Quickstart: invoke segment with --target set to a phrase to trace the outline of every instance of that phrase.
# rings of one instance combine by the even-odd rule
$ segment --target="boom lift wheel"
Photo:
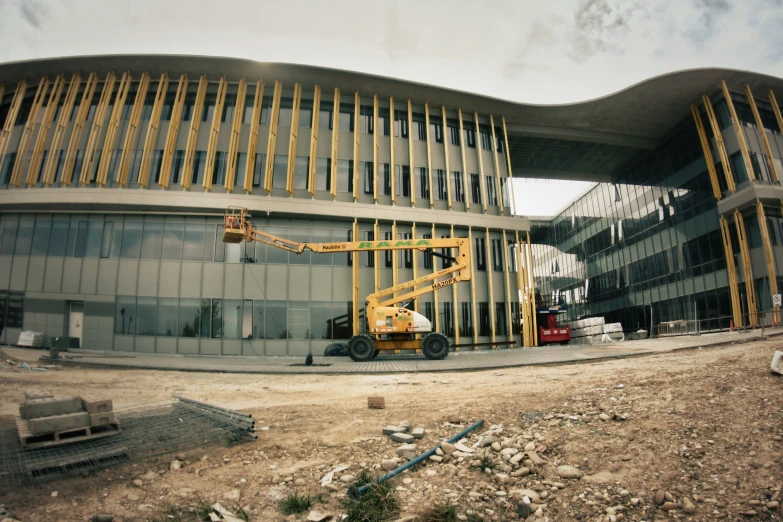
[[[376,352],[373,338],[368,335],[360,334],[352,337],[348,343],[348,353],[351,359],[356,362],[371,361],[374,357]]]
[[[424,337],[422,344],[422,351],[427,359],[436,360],[442,360],[449,354],[449,341],[444,335],[437,332],[433,332]]]

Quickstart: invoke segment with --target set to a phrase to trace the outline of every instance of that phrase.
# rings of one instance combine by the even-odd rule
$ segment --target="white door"
[[[79,347],[82,347],[82,337],[84,313],[84,302],[70,302],[69,319],[69,330],[68,337],[75,337],[79,339]]]

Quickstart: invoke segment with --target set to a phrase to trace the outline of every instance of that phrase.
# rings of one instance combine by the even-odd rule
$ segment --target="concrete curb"
[[[316,369],[311,371],[296,370],[282,371],[271,368],[251,369],[180,368],[174,367],[169,368],[146,364],[122,365],[82,360],[75,361],[71,360],[55,359],[43,356],[38,360],[42,363],[59,365],[66,367],[80,367],[101,368],[117,370],[139,370],[172,371],[198,373],[256,374],[279,375],[359,375],[417,373],[449,373],[497,370],[522,367],[545,366],[558,366],[576,364],[581,364],[655,355],[741,344],[766,340],[772,337],[783,336],[782,332],[769,335],[722,341],[694,346],[677,347],[666,350],[656,351],[647,350],[635,353],[567,359],[557,361],[527,362],[510,364],[474,366],[461,368],[442,368],[407,370],[381,369],[370,371],[344,371],[340,370],[326,371]]]

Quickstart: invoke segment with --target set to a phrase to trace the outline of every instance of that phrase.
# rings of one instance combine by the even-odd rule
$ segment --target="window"
[[[491,246],[492,258],[493,270],[497,272],[503,272],[502,247],[502,240],[493,238],[491,241]]]
[[[412,123],[413,127],[412,130],[414,139],[421,141],[426,141],[427,137],[426,121],[424,114],[418,113],[413,113],[412,118]]]
[[[222,302],[223,320],[222,329],[223,339],[240,339],[242,336],[243,322],[243,313],[242,300],[236,299],[227,299]]]
[[[440,302],[440,312],[441,326],[443,335],[450,337],[454,337],[454,326],[453,307],[451,302]]]
[[[410,197],[410,168],[406,165],[396,165],[396,196]]]
[[[459,121],[455,120],[448,119],[447,122],[450,140],[450,144],[454,146],[460,146],[460,136]]]
[[[433,257],[431,249],[427,249],[423,254],[423,262],[422,264],[425,269],[432,269],[433,265]],[[431,239],[433,235],[429,234],[424,234],[422,239]]]
[[[452,248],[441,248],[441,258],[440,256],[441,263],[441,269],[445,269],[451,267],[453,263]],[[442,239],[450,238],[450,236],[446,235],[441,235]]]
[[[253,176],[252,187],[260,187],[263,182],[263,178],[264,174],[266,157],[264,153],[257,153],[255,157],[255,161],[253,171]]]
[[[132,328],[135,328],[135,334],[139,335],[154,336],[156,331],[156,309],[157,299],[154,297],[137,297],[136,310],[136,318],[135,325],[129,326],[129,333],[133,332]]]
[[[459,331],[461,336],[472,337],[473,333],[472,316],[471,304],[468,302],[460,302],[460,314],[459,318],[460,322],[460,327]]]
[[[65,253],[65,249],[68,233],[69,224],[68,221],[61,221],[55,219],[52,224],[52,228],[48,248],[48,256],[55,256],[62,257]]]
[[[465,145],[470,148],[476,148],[476,143],[475,128],[473,124],[468,122],[463,125]]]
[[[300,105],[299,117],[298,124],[300,128],[309,128],[312,126],[313,100],[301,100]]]
[[[387,163],[381,163],[378,165],[379,169],[378,175],[379,177],[378,181],[381,195],[391,195],[391,176],[390,165]]]
[[[183,240],[185,229],[185,223],[166,223],[164,227],[163,238],[162,259],[167,260],[181,260],[183,253]]]
[[[505,153],[505,140],[499,138],[504,137],[504,135],[501,129],[495,128],[495,134],[497,138],[498,136],[497,143],[497,152],[500,153]]]
[[[489,306],[490,305],[486,302],[478,302],[478,312],[479,332],[479,336],[490,336]]]
[[[475,246],[475,264],[476,270],[482,271],[486,271],[486,255],[485,242],[484,238],[477,237],[474,238]]]
[[[374,130],[373,110],[373,106],[361,105],[360,108],[360,132],[364,134],[373,134]]]
[[[225,176],[226,166],[227,152],[216,152],[213,169],[212,176],[212,185],[225,185]]]
[[[206,151],[195,151],[193,163],[193,169],[191,175],[191,185],[197,185],[202,184],[204,172],[206,164]]]
[[[35,224],[35,229],[33,234],[31,256],[46,256],[49,244],[52,226],[52,222],[49,220],[39,220]]]
[[[339,125],[339,132],[354,132],[354,127],[355,109],[353,105],[349,104],[340,104]]]
[[[4,160],[0,169],[0,184],[4,185],[9,183],[16,159],[16,153],[14,152],[6,155]]]
[[[464,199],[463,181],[462,172],[453,171],[451,172],[452,178],[453,200],[456,202],[463,202],[465,198]]]
[[[237,94],[226,94],[224,102],[223,109],[221,116],[221,123],[231,122],[234,112],[236,104],[237,98]]]
[[[445,170],[439,169],[435,169],[435,186],[436,190],[435,194],[437,200],[447,200],[448,196],[447,189],[448,189]]]
[[[290,127],[292,122],[293,108],[293,98],[281,98],[279,113],[278,124],[280,126]]]
[[[384,260],[385,260],[384,264],[385,268],[392,268],[393,257],[394,251],[388,250],[384,252]],[[384,232],[384,238],[387,242],[392,240],[392,232]]]
[[[485,176],[486,180],[486,186],[487,204],[489,205],[498,206],[497,194],[497,190],[496,179],[492,176]]]
[[[152,158],[150,176],[152,180],[156,183],[160,183],[160,176],[162,165],[163,154],[163,150],[154,150]]]
[[[310,331],[312,339],[332,339],[333,334],[332,327],[332,302],[310,302]]]
[[[100,247],[100,258],[109,258],[111,251],[113,235],[113,227],[114,223],[110,221],[105,221],[107,222],[103,222],[103,226],[101,242]]]
[[[353,193],[353,160],[337,160],[337,192]]]
[[[288,335],[287,320],[287,305],[286,301],[266,301],[264,312],[264,339],[286,339]]]
[[[259,124],[268,124],[271,110],[272,102],[271,96],[264,96],[262,104],[262,110],[260,119]]]
[[[257,300],[253,301],[252,322],[252,338],[257,339],[264,339],[264,301]]]
[[[206,226],[203,224],[193,224],[189,223],[185,225],[184,231],[183,252],[182,259],[186,261],[202,261],[204,258],[206,231]]]
[[[141,259],[161,259],[162,249],[163,223],[155,222],[144,223],[141,250]]]
[[[329,101],[321,100],[321,104],[319,112],[319,129],[330,130],[334,128],[333,117],[333,102]]]
[[[183,169],[184,165],[184,150],[176,150],[174,154],[173,161],[171,179],[171,184],[176,184],[180,182],[180,175]]]
[[[409,137],[408,120],[408,114],[407,110],[395,110],[394,112],[395,122],[394,120],[395,130],[395,137],[407,138]]]
[[[316,160],[316,168],[315,191],[327,191],[331,190],[331,158],[326,158],[318,157]]]
[[[180,299],[178,313],[178,325],[180,337],[200,337],[202,316],[201,311],[201,299]],[[205,316],[208,317],[208,310]]]
[[[412,268],[413,250],[409,249],[399,250],[399,266],[403,268]],[[412,240],[412,233],[398,233],[398,240]]]
[[[481,204],[481,199],[480,176],[477,174],[470,174],[471,186],[471,202],[475,204]]]
[[[121,251],[120,257],[128,259],[138,259],[140,255],[143,225],[141,222],[125,222],[123,231]],[[71,237],[69,234],[69,243]]]
[[[179,331],[178,326],[178,298],[158,298],[157,321],[157,336],[173,337],[177,335]]]
[[[362,173],[364,181],[364,194],[374,194],[374,181],[373,162],[360,162],[360,172]]]
[[[287,180],[288,156],[277,154],[274,157],[272,188],[278,188],[285,189]]]
[[[375,265],[374,261],[375,255],[375,251],[366,251],[365,261],[363,266],[368,267],[374,267]],[[363,233],[364,241],[370,242],[374,241],[374,231],[366,231]]]
[[[419,179],[420,197],[423,199],[429,199],[430,196],[429,179],[427,168],[419,167],[418,169],[419,175]]]
[[[430,115],[430,140],[437,143],[443,143],[444,139],[443,132],[443,127],[441,119],[437,116]]]
[[[132,297],[118,296],[116,299],[114,329],[114,334],[127,335],[132,335],[134,332],[133,328],[136,315],[136,298]]]
[[[480,125],[480,133],[481,143],[482,149],[489,151],[493,150],[492,147],[492,138],[490,132],[489,127],[484,125]]]
[[[390,112],[388,108],[379,108],[378,115],[377,127],[379,135],[386,136],[390,136]]]
[[[296,156],[295,161],[294,184],[294,189],[308,189],[309,179],[309,156]]]
[[[211,306],[211,338],[223,338],[223,299],[212,299]]]
[[[495,331],[496,335],[506,336],[508,334],[506,322],[507,322],[507,311],[505,302],[495,302]]]

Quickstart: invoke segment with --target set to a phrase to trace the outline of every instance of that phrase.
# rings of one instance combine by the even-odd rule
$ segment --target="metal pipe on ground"
[[[232,419],[226,416],[218,414],[211,410],[198,407],[198,406],[187,403],[182,403],[181,406],[193,411],[203,416],[207,417],[220,424],[231,427],[233,430],[246,431],[254,434],[256,430],[255,425],[244,423],[236,419]]]
[[[351,498],[357,499],[367,492],[374,483],[382,483],[428,458],[434,454],[440,445],[440,443],[433,448],[391,471],[377,480],[359,487],[353,486],[349,488],[348,493]],[[463,437],[483,425],[484,420],[479,420],[461,432],[446,440],[449,443],[454,443],[458,441]]]
[[[214,410],[218,413],[232,417],[236,417],[246,419],[250,422],[255,423],[251,414],[241,412],[213,405],[181,396],[177,395],[173,395],[173,397],[184,403],[189,403],[204,408]]]

